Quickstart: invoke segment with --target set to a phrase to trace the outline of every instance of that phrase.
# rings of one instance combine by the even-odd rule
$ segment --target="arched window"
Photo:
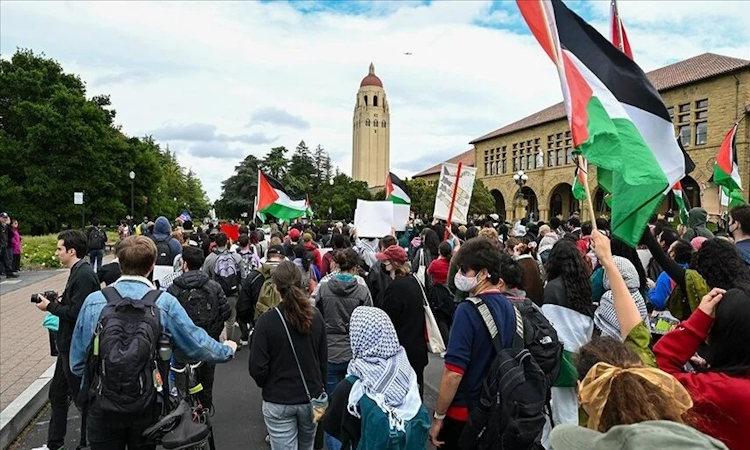
[[[368,106],[368,97],[366,94],[364,97],[365,105]]]
[[[370,120],[368,119],[367,118],[365,122],[366,126],[368,126],[369,128],[370,124]]]
[[[374,97],[373,95],[373,106],[377,107],[378,105],[378,98],[376,94]]]
[[[385,128],[386,128],[386,122],[384,119],[382,122],[382,127]]]
[[[374,120],[373,122],[373,126],[376,127],[378,127],[378,120]]]

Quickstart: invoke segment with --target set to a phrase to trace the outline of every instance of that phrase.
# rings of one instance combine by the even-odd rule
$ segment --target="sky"
[[[88,96],[109,94],[123,131],[132,137],[149,135],[176,152],[180,164],[198,174],[212,202],[221,196],[221,182],[233,174],[235,166],[249,154],[262,158],[272,147],[285,146],[292,151],[302,139],[311,148],[322,144],[343,173],[351,174],[352,116],[358,87],[372,61],[390,102],[391,171],[405,178],[471,148],[469,141],[562,100],[556,70],[527,29],[514,1],[345,1],[173,2],[44,2],[0,1],[0,54],[7,59],[18,48],[28,48],[60,61],[66,71],[79,74],[86,83]],[[638,64],[647,71],[708,51],[750,60],[750,1],[618,1],[618,5]],[[568,6],[605,34],[609,13],[609,1],[565,1]]]

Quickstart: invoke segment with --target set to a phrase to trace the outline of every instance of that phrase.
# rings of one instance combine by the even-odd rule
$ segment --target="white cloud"
[[[351,123],[355,94],[371,60],[384,84],[391,107],[391,168],[404,177],[468,149],[470,140],[562,99],[555,71],[513,8],[488,2],[437,2],[426,5],[421,2],[384,2],[341,4],[306,3],[306,13],[282,2],[186,2],[3,2],[1,52],[7,56],[18,47],[27,47],[59,60],[68,71],[79,73],[87,83],[90,95],[110,93],[118,121],[129,135],[153,134],[176,151],[182,164],[195,170],[213,200],[220,196],[220,183],[248,153],[261,157],[273,146],[284,145],[291,150],[303,139],[311,148],[320,143],[329,151],[343,172],[351,171]],[[747,58],[750,54],[750,3],[684,2],[620,1],[620,7],[637,59],[646,70],[706,51]],[[607,29],[608,2],[594,1],[585,8],[599,30]]]

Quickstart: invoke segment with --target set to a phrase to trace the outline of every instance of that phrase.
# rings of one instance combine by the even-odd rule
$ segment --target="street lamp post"
[[[332,177],[329,181],[329,184],[331,188],[331,191],[329,199],[328,217],[329,221],[332,220],[332,212],[333,192],[334,180]]]
[[[136,175],[134,171],[130,171],[129,173],[129,177],[131,180],[131,218],[134,222],[135,221],[134,210],[134,180]]]
[[[527,183],[528,177],[523,170],[519,170],[518,172],[513,175],[513,181],[517,184],[518,188],[518,192],[516,198],[516,213],[523,204],[523,197],[522,190],[523,186]]]

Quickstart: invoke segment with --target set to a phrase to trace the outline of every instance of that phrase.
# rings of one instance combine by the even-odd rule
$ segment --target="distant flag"
[[[183,211],[182,214],[176,219],[180,222],[183,223],[192,219],[187,211]]]
[[[612,0],[611,5],[610,23],[611,39],[612,44],[621,51],[626,54],[629,58],[634,59],[627,35],[618,10],[616,0]]]
[[[583,164],[577,164],[575,171],[572,193],[575,198],[580,201],[586,200],[586,193],[585,186],[587,182],[587,160],[584,158],[580,158]]]
[[[306,217],[310,218],[311,220],[313,217],[313,213],[310,202],[309,197],[309,195],[306,195]]]
[[[408,191],[407,185],[399,178],[394,173],[390,172],[386,180],[386,199],[398,204],[411,204],[411,200]]]
[[[307,210],[307,206],[305,198],[293,194],[287,191],[280,182],[270,176],[266,175],[259,171],[258,174],[258,188],[256,213],[259,212],[267,215],[271,215],[280,219],[294,219],[305,215]]]
[[[736,205],[746,203],[740,191],[742,191],[742,185],[739,171],[736,147],[736,135],[739,123],[738,121],[729,131],[725,137],[719,150],[714,166],[713,177],[714,183],[722,187],[723,192],[729,199],[729,206],[732,207]]]
[[[533,1],[517,0],[517,4],[530,29],[547,54],[557,66],[575,148],[594,165],[612,172],[610,186],[599,180],[601,186],[612,195],[612,231],[615,236],[634,247],[639,243],[649,219],[671,186],[685,175],[686,157],[675,141],[673,124],[662,99],[641,68],[559,0],[545,0]]]
[[[678,208],[680,224],[687,225],[688,221],[688,211],[683,191],[680,180],[672,186],[672,192],[676,203]]]

